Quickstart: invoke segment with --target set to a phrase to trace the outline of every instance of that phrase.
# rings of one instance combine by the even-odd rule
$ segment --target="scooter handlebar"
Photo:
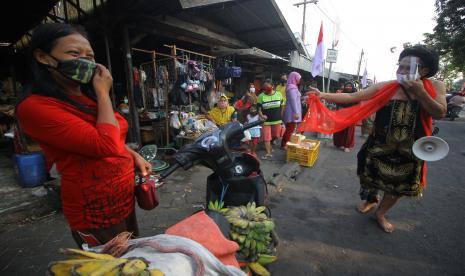
[[[259,120],[245,125],[241,128],[244,130],[246,130],[256,126],[258,126],[264,123],[266,121],[262,120]]]
[[[177,163],[175,163],[166,170],[160,174],[160,178],[163,179],[164,179],[170,175],[180,167],[180,164],[176,162]]]

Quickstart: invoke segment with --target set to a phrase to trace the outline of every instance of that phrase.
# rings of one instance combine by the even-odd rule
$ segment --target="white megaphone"
[[[412,150],[415,156],[420,159],[426,161],[437,161],[443,159],[448,154],[449,150],[449,146],[447,142],[440,138],[435,136],[426,136],[416,140],[412,147]]]

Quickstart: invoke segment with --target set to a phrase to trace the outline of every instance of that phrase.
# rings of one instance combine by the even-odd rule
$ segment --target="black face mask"
[[[79,58],[63,60],[60,60],[50,55],[54,59],[57,61],[57,66],[53,68],[59,72],[64,76],[72,80],[81,84],[88,84],[92,79],[94,75],[96,67],[97,67],[95,62],[84,58]]]

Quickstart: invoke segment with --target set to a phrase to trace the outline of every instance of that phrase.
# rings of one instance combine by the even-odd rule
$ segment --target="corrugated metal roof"
[[[38,1],[18,0],[11,1],[5,1],[5,2],[0,9],[0,25],[2,29],[0,33],[0,42],[14,43],[18,40],[33,27],[40,23],[43,19],[58,1],[59,0],[42,0]]]
[[[287,57],[289,52],[295,49],[304,54],[303,48],[299,45],[279,8],[273,0],[240,0],[224,4],[222,8],[211,9],[207,8],[198,10],[199,14],[230,30],[236,34],[237,38],[245,42],[251,47],[256,47],[275,54]]]

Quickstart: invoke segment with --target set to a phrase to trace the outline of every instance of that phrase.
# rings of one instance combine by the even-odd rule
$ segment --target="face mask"
[[[397,82],[412,80],[417,80],[419,78],[418,74],[407,75],[401,74],[396,74],[397,80]]]
[[[255,88],[251,88],[248,90],[252,93],[255,93]]]
[[[59,60],[51,56],[58,62],[56,67],[54,68],[64,76],[81,84],[88,84],[92,79],[95,72],[96,66],[95,62],[84,58],[80,58],[64,60]]]

